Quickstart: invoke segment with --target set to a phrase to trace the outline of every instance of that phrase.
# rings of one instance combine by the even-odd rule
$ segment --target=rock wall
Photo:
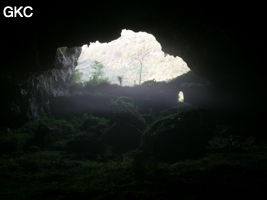
[[[16,84],[16,89],[11,91],[15,93],[13,94],[13,98],[8,101],[10,109],[7,111],[11,119],[15,117],[30,119],[37,118],[42,114],[50,112],[50,103],[49,98],[59,96],[68,95],[68,91],[66,90],[66,86],[71,79],[74,70],[77,64],[77,61],[81,52],[81,48],[79,47],[69,48],[65,47],[61,47],[57,49],[53,68],[36,74],[31,74],[26,80],[16,83],[12,84]],[[15,81],[15,80],[12,79],[8,82]]]

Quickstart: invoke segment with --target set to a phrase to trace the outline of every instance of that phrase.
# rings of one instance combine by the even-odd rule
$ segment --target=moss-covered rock
[[[121,123],[129,123],[137,128],[137,129],[142,130],[145,126],[145,121],[144,119],[138,110],[138,109],[134,103],[133,99],[129,97],[127,97],[121,96],[112,102],[112,108],[115,120],[120,122]]]
[[[113,153],[124,153],[130,151],[139,147],[141,140],[142,136],[142,132],[145,127],[145,121],[135,105],[133,99],[128,97],[120,97],[112,102],[113,118],[114,123],[111,127],[102,137],[103,141],[109,146]]]
[[[80,158],[94,159],[98,159],[101,154],[104,153],[105,149],[106,149],[104,144],[102,142],[98,137],[94,136],[94,134],[90,135],[86,134],[83,134],[72,139],[67,143],[65,147],[65,151],[68,153],[73,154]]]
[[[198,111],[190,111],[182,113],[174,113],[163,117],[151,124],[151,126],[146,130],[143,138],[143,142],[142,147],[145,152],[150,153],[157,157],[159,160],[173,161],[181,159],[193,158],[202,154],[206,151],[206,147],[210,138],[212,134],[212,129],[208,123],[209,119],[204,112]]]
[[[111,151],[116,154],[119,153],[125,153],[135,149],[139,147],[141,142],[142,134],[142,132],[140,131],[134,126],[128,123],[115,123],[110,129],[107,133],[103,134],[102,140],[109,146]]]
[[[79,128],[83,131],[89,132],[93,132],[99,135],[105,132],[109,127],[109,120],[108,120],[104,118],[96,117],[97,116],[88,115],[90,116],[86,116],[86,117]]]

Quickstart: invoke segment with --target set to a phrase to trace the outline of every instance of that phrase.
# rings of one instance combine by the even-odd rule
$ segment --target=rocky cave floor
[[[124,96],[116,98],[106,105],[111,111],[105,115],[82,114],[63,117],[56,117],[50,114],[44,115],[35,120],[28,121],[18,128],[9,128],[1,129],[0,140],[0,199],[53,199],[57,200],[68,199],[170,199],[259,199],[266,197],[265,183],[267,176],[267,142],[243,124],[231,124],[224,121],[215,120],[213,115],[209,111],[193,107],[186,104],[178,104],[160,112],[155,112],[151,109],[140,110],[132,98]],[[103,99],[103,94],[98,97]],[[61,106],[67,108],[69,105]],[[148,105],[152,105],[151,101]]]

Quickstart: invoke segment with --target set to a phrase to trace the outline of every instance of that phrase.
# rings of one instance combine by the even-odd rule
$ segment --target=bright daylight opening
[[[179,91],[178,96],[178,102],[180,103],[184,103],[184,93],[181,91]]]
[[[76,68],[76,72],[79,77],[79,82],[85,82],[92,81],[98,82],[105,81],[114,84],[118,84],[122,86],[130,86],[139,85],[146,81],[154,80],[155,81],[168,81],[190,71],[187,65],[182,58],[169,55],[163,52],[160,44],[153,35],[145,32],[136,32],[124,29],[121,33],[121,37],[108,43],[101,43],[97,41],[83,46],[81,54],[78,60],[78,64]]]

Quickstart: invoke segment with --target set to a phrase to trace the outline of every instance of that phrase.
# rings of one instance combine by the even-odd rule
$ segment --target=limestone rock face
[[[24,113],[27,118],[37,118],[44,112],[49,113],[49,109],[50,103],[49,98],[59,96],[68,95],[68,91],[66,89],[66,84],[70,81],[71,77],[76,65],[77,65],[77,61],[81,52],[81,47],[68,48],[66,47],[62,47],[57,49],[55,57],[54,67],[49,70],[41,72],[38,74],[33,74],[25,81],[21,83],[18,87],[18,93],[13,100],[13,107],[16,107],[16,111],[20,114]]]

